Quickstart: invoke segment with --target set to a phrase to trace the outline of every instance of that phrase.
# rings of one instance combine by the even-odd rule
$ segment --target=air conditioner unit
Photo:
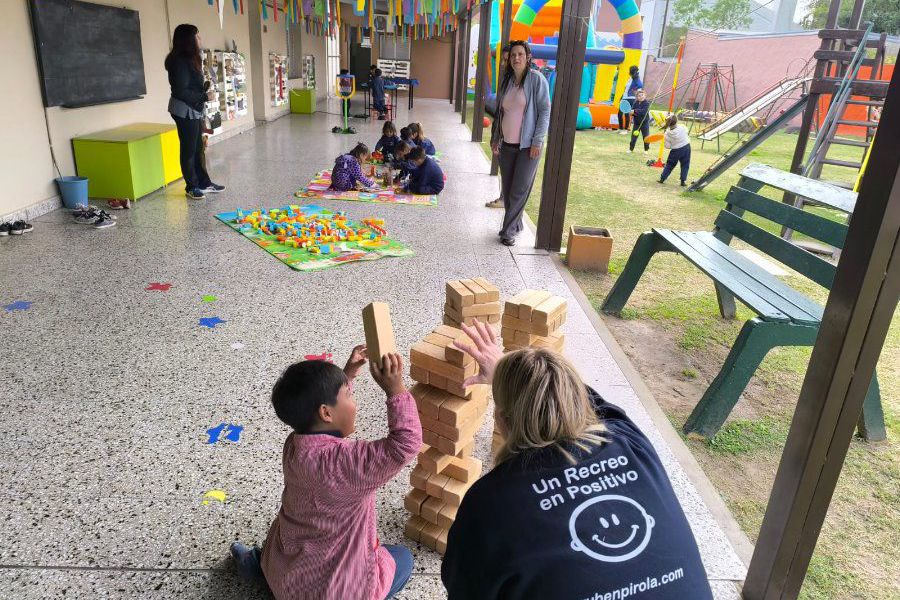
[[[376,13],[374,16],[374,25],[375,31],[379,33],[392,34],[394,33],[394,19],[392,19],[386,14],[380,14]]]

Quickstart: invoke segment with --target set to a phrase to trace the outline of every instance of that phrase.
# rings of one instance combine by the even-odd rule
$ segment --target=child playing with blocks
[[[431,157],[427,156],[422,146],[416,146],[406,156],[406,161],[411,168],[409,181],[404,188],[405,192],[422,195],[439,194],[444,188],[444,175],[440,167]]]
[[[396,149],[396,145],[401,141],[397,134],[396,127],[392,121],[386,121],[382,130],[382,135],[375,145],[375,151],[383,153],[386,162],[395,156]]]
[[[242,575],[249,579],[263,574],[276,600],[303,598],[380,600],[390,598],[406,585],[413,568],[412,554],[404,546],[380,545],[376,532],[375,493],[415,458],[422,444],[422,432],[415,402],[403,383],[403,359],[396,353],[386,353],[381,360],[370,360],[370,372],[387,397],[388,437],[375,441],[351,440],[347,437],[355,431],[356,404],[353,398],[353,380],[368,358],[365,345],[355,347],[344,369],[326,361],[308,360],[290,366],[273,387],[272,402],[277,416],[292,429],[286,440],[283,453],[284,490],[281,509],[272,524],[262,550],[235,542],[230,550]]]
[[[362,164],[369,159],[370,153],[368,147],[360,142],[351,150],[347,153],[337,157],[331,175],[331,184],[330,188],[339,191],[347,191],[361,187],[370,188],[374,186],[374,181],[363,174]]]
[[[408,127],[412,141],[417,145],[424,148],[426,155],[433,156],[437,153],[432,142],[425,136],[423,127],[420,123],[414,122],[409,125]]]

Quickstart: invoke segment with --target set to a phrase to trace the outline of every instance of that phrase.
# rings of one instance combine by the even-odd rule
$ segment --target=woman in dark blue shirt
[[[504,439],[492,470],[475,483],[465,495],[449,534],[441,575],[451,600],[611,599],[632,598],[643,600],[712,600],[712,595],[695,539],[661,463],[649,440],[628,418],[622,410],[606,402],[583,384],[573,366],[559,354],[543,349],[523,349],[503,356],[489,327],[476,323],[476,328],[462,326],[476,346],[458,345],[477,360],[481,373],[465,383],[491,383],[496,407],[496,423]]]

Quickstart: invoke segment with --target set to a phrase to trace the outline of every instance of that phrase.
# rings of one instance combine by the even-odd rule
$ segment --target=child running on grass
[[[426,154],[433,157],[436,153],[434,145],[424,134],[424,129],[420,123],[414,122],[409,125],[410,137],[415,144],[424,148]]]
[[[380,151],[385,157],[386,162],[389,156],[394,157],[396,150],[396,145],[401,141],[397,134],[396,127],[392,121],[386,121],[383,126],[381,138],[376,142],[375,149],[376,152]]]
[[[403,361],[399,354],[385,354],[381,368],[370,360],[370,372],[387,397],[388,436],[375,442],[346,439],[354,432],[357,407],[353,397],[353,381],[367,359],[365,346],[356,346],[343,370],[330,362],[313,360],[299,362],[287,368],[273,388],[272,401],[277,417],[294,430],[288,435],[283,452],[284,489],[281,509],[272,524],[262,550],[233,542],[231,552],[243,577],[250,579],[262,574],[277,600],[293,600],[299,598],[380,600],[391,597],[404,587],[413,570],[413,554],[404,546],[380,545],[376,532],[375,494],[417,455],[422,443],[422,432],[415,401],[403,383]]]
[[[363,173],[361,165],[369,158],[370,154],[368,147],[360,141],[351,151],[336,158],[331,177],[332,182],[330,188],[339,191],[346,191],[354,189],[359,185],[366,188],[374,187],[374,181],[366,177]]]
[[[644,153],[648,152],[650,147],[646,140],[649,135],[649,124],[650,118],[649,114],[650,108],[650,104],[646,97],[645,91],[641,89],[636,92],[636,96],[633,106],[632,122],[633,130],[630,139],[629,148],[629,152],[633,152],[636,144],[638,133],[640,133],[644,142]]]
[[[680,163],[680,185],[685,186],[690,164],[691,150],[688,133],[684,126],[679,124],[677,116],[669,115],[665,123],[664,147],[670,150],[664,167],[660,176],[659,183],[664,183],[676,165]]]

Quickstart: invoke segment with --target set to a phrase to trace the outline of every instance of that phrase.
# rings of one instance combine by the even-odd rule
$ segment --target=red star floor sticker
[[[162,292],[168,291],[172,287],[172,283],[159,283],[154,282],[144,289],[147,291],[164,291]]]

